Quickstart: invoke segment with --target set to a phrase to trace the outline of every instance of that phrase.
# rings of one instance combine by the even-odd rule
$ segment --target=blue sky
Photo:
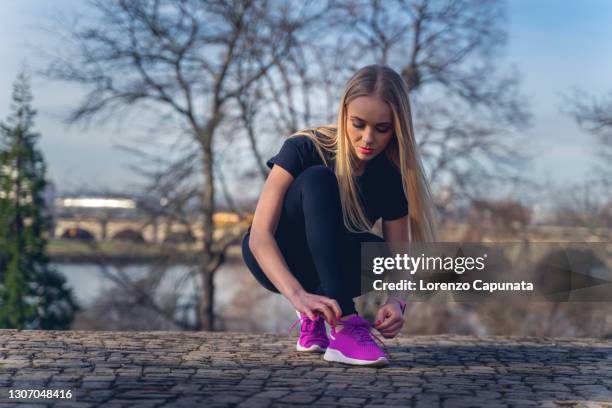
[[[533,126],[524,132],[537,158],[528,171],[536,181],[548,181],[560,185],[577,182],[589,176],[595,146],[590,137],[579,129],[573,120],[560,110],[562,102],[561,93],[569,93],[575,85],[600,98],[612,89],[612,54],[609,49],[612,36],[612,2],[603,0],[565,1],[539,0],[510,0],[508,4],[508,30],[509,38],[504,64],[514,64],[522,74],[522,90],[532,104]],[[35,106],[38,110],[37,128],[43,135],[41,145],[49,166],[49,174],[60,190],[68,190],[83,186],[112,189],[128,189],[135,176],[123,166],[131,157],[114,148],[113,144],[129,138],[136,131],[126,126],[118,129],[112,127],[92,129],[68,128],[60,120],[67,108],[78,101],[80,90],[72,86],[36,79],[33,83]],[[24,60],[37,69],[34,46],[44,47],[52,46],[49,34],[35,27],[49,24],[48,17],[57,10],[69,12],[79,6],[80,2],[71,0],[42,1],[28,0],[3,0],[0,4],[0,13],[3,23],[0,27],[0,97],[0,118],[6,118],[9,106],[11,86]]]
[[[533,164],[534,176],[541,180],[549,179],[561,185],[589,177],[595,146],[592,138],[580,130],[572,118],[560,111],[563,101],[560,93],[569,94],[571,89],[576,86],[599,98],[612,89],[612,55],[609,51],[612,34],[612,2],[590,0],[580,1],[524,0],[516,0],[508,2],[509,38],[507,59],[517,65],[523,76],[522,88],[532,104],[534,119],[532,127],[525,132],[534,143],[534,147],[540,154]]]

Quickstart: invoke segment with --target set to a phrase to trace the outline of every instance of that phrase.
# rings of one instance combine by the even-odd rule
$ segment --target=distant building
[[[54,219],[53,237],[65,239],[93,239],[100,241],[111,239],[118,239],[142,242],[195,242],[202,239],[202,215],[196,211],[197,207],[187,208],[183,213],[174,214],[166,208],[168,203],[167,199],[135,194],[131,196],[116,194],[104,194],[95,193],[65,194],[53,199]],[[231,227],[244,221],[241,216],[226,208],[218,208],[212,217],[216,227],[221,228]]]
[[[82,195],[70,196],[67,195],[55,198],[54,203],[55,211],[55,215],[59,217],[96,217],[119,218],[134,218],[138,216],[138,208],[136,200],[132,198],[123,196]]]

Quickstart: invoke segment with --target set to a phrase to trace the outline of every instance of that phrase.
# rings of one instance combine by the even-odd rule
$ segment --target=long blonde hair
[[[372,226],[358,197],[358,189],[355,178],[356,158],[351,151],[346,130],[348,104],[358,97],[376,95],[386,101],[392,112],[394,131],[394,136],[385,150],[388,160],[400,170],[404,192],[409,204],[409,236],[411,242],[435,242],[437,238],[435,212],[428,183],[415,140],[407,85],[398,73],[389,67],[382,65],[369,65],[360,69],[350,78],[341,97],[336,124],[302,130],[291,136],[307,136],[312,140],[323,161],[327,166],[324,150],[335,159],[335,172],[338,182],[345,226],[351,232],[366,232],[371,230]]]

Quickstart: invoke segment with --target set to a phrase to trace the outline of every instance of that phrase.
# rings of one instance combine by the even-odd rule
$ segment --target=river
[[[75,328],[86,330],[117,330],[116,313],[111,320],[112,306],[107,306],[105,302],[112,304],[108,298],[117,295],[116,279],[121,278],[134,282],[149,277],[149,281],[156,282],[155,297],[160,304],[175,294],[176,304],[193,305],[193,299],[198,290],[198,281],[192,277],[197,275],[186,265],[174,265],[162,270],[158,264],[142,264],[119,267],[109,266],[102,267],[92,263],[52,263],[52,266],[66,277],[68,286],[72,288],[76,298],[83,310],[77,319]],[[217,317],[217,328],[222,330],[245,331],[285,332],[296,317],[294,310],[282,296],[269,292],[258,284],[242,262],[238,260],[230,260],[220,267],[214,277],[215,293],[215,313]],[[119,327],[123,329],[167,330],[169,325],[157,325],[155,319],[150,319],[149,325],[140,319],[131,327],[129,312]],[[95,325],[90,324],[91,318],[85,318],[95,310],[96,316]],[[148,284],[140,287],[151,288]],[[104,315],[99,317],[100,309]],[[194,309],[188,306],[189,311]],[[109,322],[107,327],[105,321]]]

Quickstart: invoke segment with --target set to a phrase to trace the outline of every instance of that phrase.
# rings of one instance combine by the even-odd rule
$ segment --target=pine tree
[[[31,105],[32,99],[28,76],[24,70],[19,75],[13,87],[11,113],[5,122],[0,122],[0,303],[0,327],[9,328],[68,329],[78,308],[71,290],[66,287],[65,278],[50,267],[46,251],[47,242],[45,236],[51,224],[45,209],[44,195],[46,167],[42,153],[35,147],[40,135],[32,131],[36,112]]]

